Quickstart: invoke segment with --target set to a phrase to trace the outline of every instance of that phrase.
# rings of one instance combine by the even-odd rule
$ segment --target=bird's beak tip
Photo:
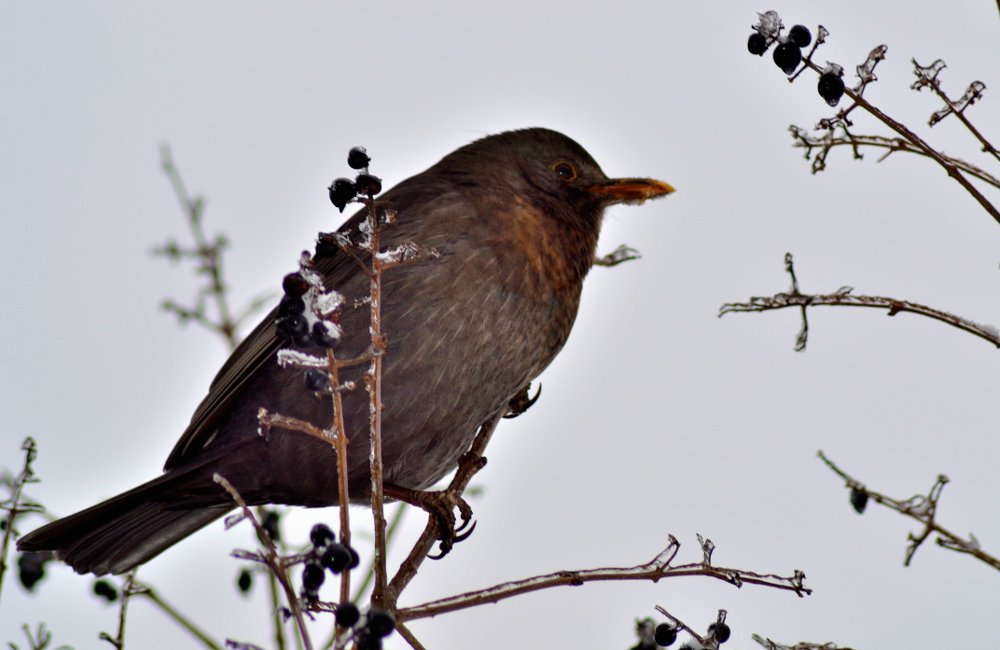
[[[675,192],[675,188],[666,182],[645,178],[620,178],[607,181],[587,188],[590,193],[610,204],[640,204],[646,201],[670,194]]]

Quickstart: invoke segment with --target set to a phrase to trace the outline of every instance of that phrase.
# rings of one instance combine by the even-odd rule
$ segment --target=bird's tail
[[[193,478],[201,484],[205,483],[204,470],[196,471],[199,477],[193,477],[190,471],[181,471],[168,473],[122,494],[82,511],[48,524],[20,538],[18,548],[24,551],[54,551],[57,557],[71,566],[78,572],[99,575],[124,573],[156,556],[170,546],[224,515],[234,506],[220,499],[178,498],[190,490]],[[212,486],[223,494],[218,486]]]

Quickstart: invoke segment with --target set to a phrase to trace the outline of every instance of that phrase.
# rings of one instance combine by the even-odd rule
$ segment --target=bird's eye
[[[555,163],[552,167],[553,171],[563,180],[567,182],[573,182],[577,177],[577,171],[573,164],[563,161]]]

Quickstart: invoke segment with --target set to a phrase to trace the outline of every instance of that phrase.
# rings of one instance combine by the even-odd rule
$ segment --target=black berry
[[[812,41],[810,30],[803,25],[794,25],[790,30],[788,34],[788,39],[800,48],[806,48]]]
[[[308,290],[310,286],[304,277],[299,273],[290,273],[284,277],[282,285],[283,290],[286,296],[299,297],[303,296]]]
[[[341,544],[330,544],[323,553],[321,560],[321,564],[335,574],[340,573],[350,564],[352,558],[349,548]]]
[[[294,314],[283,317],[279,317],[275,323],[277,336],[284,341],[291,341],[308,334],[308,324],[305,318],[300,314]]]
[[[311,528],[310,535],[310,540],[314,547],[324,547],[326,546],[335,540],[335,535],[331,529],[326,524],[318,523]],[[325,380],[326,378],[326,373],[323,373]]]
[[[251,573],[247,568],[240,571],[238,578],[237,585],[241,593],[247,593],[250,591],[252,584],[252,577]]]
[[[861,487],[856,486],[851,488],[850,501],[852,506],[858,514],[863,514],[867,505],[869,497],[868,493]]]
[[[115,602],[118,598],[118,591],[106,580],[97,580],[93,586],[93,592],[97,595],[105,599],[110,603]]]
[[[367,628],[375,637],[385,637],[392,633],[395,628],[395,619],[392,614],[384,610],[372,608],[368,615]]]
[[[281,538],[279,525],[280,517],[279,513],[275,510],[265,510],[261,519],[261,525],[273,542],[279,542]]]
[[[314,392],[319,392],[327,390],[330,385],[329,380],[329,376],[326,371],[316,368],[308,368],[304,374],[304,384],[307,390]],[[326,544],[314,544],[317,546],[322,546]]]
[[[724,623],[712,623],[708,629],[708,635],[715,638],[718,643],[724,643],[731,637],[731,631],[728,625]]]
[[[362,195],[371,196],[378,194],[382,191],[381,179],[373,175],[365,173],[357,174],[355,181],[355,185],[357,193]]]
[[[671,645],[677,640],[677,628],[668,623],[661,623],[655,628],[654,637],[655,643],[659,646],[666,647]]]
[[[355,197],[357,193],[353,182],[346,178],[336,178],[329,188],[329,196],[332,203],[336,207],[342,212],[349,201]]]
[[[840,75],[833,72],[825,72],[820,76],[817,89],[820,96],[824,98],[830,106],[836,106],[844,94],[845,86],[844,82]]]
[[[25,552],[20,555],[18,562],[19,579],[22,585],[29,591],[33,590],[35,584],[43,578],[45,574],[45,564],[50,558],[49,553]]]
[[[345,602],[338,605],[335,611],[335,618],[336,624],[342,627],[351,627],[360,619],[360,611],[354,603],[350,602]]]
[[[786,42],[778,45],[774,50],[773,59],[776,65],[783,70],[786,75],[791,75],[795,70],[801,61],[801,52],[798,46],[790,42]]]
[[[303,589],[308,593],[315,593],[323,583],[325,578],[325,572],[322,566],[311,562],[306,564],[303,570],[302,577]]]
[[[368,167],[371,159],[364,147],[358,146],[353,148],[349,151],[348,158],[348,165],[353,169],[360,170]]]
[[[749,37],[747,45],[748,51],[752,54],[762,56],[767,48],[767,41],[766,37],[758,32],[753,32]]]
[[[334,348],[340,343],[340,333],[335,324],[325,321],[317,321],[313,324],[312,331],[312,340],[317,346],[328,348]]]
[[[279,302],[278,311],[278,316],[285,316],[301,314],[305,312],[305,304],[302,298],[303,297],[291,295],[286,293]]]

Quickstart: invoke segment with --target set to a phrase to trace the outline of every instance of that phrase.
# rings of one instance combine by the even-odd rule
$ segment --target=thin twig
[[[121,591],[121,600],[119,608],[118,627],[116,636],[112,637],[104,631],[99,634],[99,639],[110,643],[118,650],[124,650],[124,638],[128,605],[129,601],[134,593],[133,587],[136,570],[134,569],[128,573]]]
[[[913,519],[924,525],[923,531],[917,535],[911,532],[908,536],[909,544],[904,560],[904,566],[909,566],[916,551],[931,534],[935,533],[940,536],[935,542],[940,546],[961,553],[970,555],[1000,571],[1000,559],[982,550],[976,537],[970,533],[969,538],[965,539],[944,528],[935,521],[937,505],[942,491],[949,479],[940,474],[927,495],[917,495],[905,500],[897,500],[868,488],[841,469],[820,450],[817,455],[830,469],[844,480],[847,487],[853,490],[860,490],[872,500]]]
[[[397,620],[410,621],[499,601],[526,593],[559,586],[577,586],[596,581],[648,580],[655,582],[661,579],[685,576],[705,576],[721,580],[739,587],[745,584],[753,584],[791,591],[802,597],[812,592],[803,585],[805,575],[798,571],[791,577],[784,577],[773,574],[761,574],[735,569],[716,567],[705,561],[675,566],[669,566],[681,546],[671,534],[669,544],[647,563],[631,567],[618,567],[556,572],[504,583],[483,589],[397,610]]]
[[[371,347],[376,353],[364,378],[370,399],[369,412],[371,488],[371,506],[374,530],[374,581],[371,601],[374,606],[385,607],[387,579],[386,558],[386,524],[384,509],[382,451],[382,380],[383,358],[387,348],[387,342],[381,327],[382,289],[382,262],[379,254],[381,229],[375,200],[370,196],[365,202],[368,209],[367,218],[371,265],[370,294],[370,323]]]
[[[22,441],[21,449],[24,453],[24,462],[21,472],[12,480],[10,497],[0,504],[0,509],[7,510],[2,543],[0,547],[0,593],[2,593],[3,578],[6,572],[8,551],[10,543],[16,530],[16,519],[23,513],[41,511],[41,505],[21,502],[24,486],[29,483],[38,482],[38,480],[34,475],[32,464],[37,456],[37,443],[29,436]]]
[[[397,620],[395,629],[400,635],[410,646],[414,650],[426,650],[409,628],[403,623]]]
[[[898,137],[890,137],[874,135],[853,135],[840,137],[834,136],[829,131],[823,136],[812,136],[804,129],[794,126],[789,129],[796,140],[795,147],[806,149],[808,155],[814,147],[826,153],[834,147],[849,146],[856,150],[861,146],[885,149],[887,151],[878,159],[878,163],[897,151],[927,156],[926,152],[908,141]],[[962,171],[973,177],[1000,189],[1000,179],[979,167],[961,159],[943,154],[940,155]]]
[[[307,650],[312,650],[313,646],[306,627],[304,616],[294,589],[290,583],[284,559],[280,557],[270,537],[234,486],[222,476],[217,473],[213,475],[213,480],[227,491],[232,499],[242,511],[243,517],[250,520],[261,540],[265,541],[265,548],[264,559],[279,581],[284,590],[289,607],[296,622],[300,640]]]
[[[803,294],[799,292],[791,254],[786,252],[785,259],[786,270],[791,275],[793,284],[792,291],[787,293],[779,293],[765,297],[759,296],[751,297],[748,302],[738,303],[723,303],[718,314],[719,318],[728,313],[762,312],[793,307],[801,308],[803,324],[797,339],[795,349],[800,351],[805,349],[808,327],[805,308],[817,306],[836,306],[886,309],[889,317],[905,311],[933,319],[972,334],[1000,347],[1000,330],[994,326],[981,324],[950,313],[910,301],[880,296],[853,295],[853,288],[846,286],[831,294]]]

